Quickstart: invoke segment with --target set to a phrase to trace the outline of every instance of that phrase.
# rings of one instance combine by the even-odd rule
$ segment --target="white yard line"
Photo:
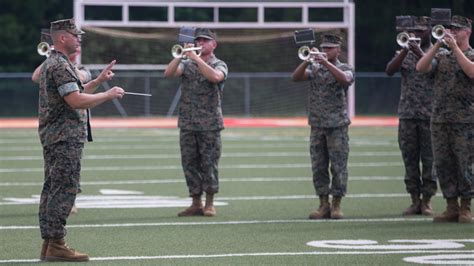
[[[153,143],[145,144],[126,144],[106,145],[102,145],[98,143],[93,144],[87,144],[85,148],[86,151],[101,150],[162,150],[166,149],[179,150],[179,144],[157,144]],[[223,147],[226,149],[240,149],[244,148],[255,149],[268,148],[272,149],[279,148],[308,148],[309,144],[306,142],[275,143],[245,143],[237,144],[229,143],[223,143]],[[397,142],[385,142],[376,141],[372,142],[350,142],[351,147],[362,147],[366,146],[375,147],[398,147]],[[37,145],[31,146],[32,145],[24,146],[17,145],[11,146],[6,146],[0,147],[0,151],[42,151],[41,145],[38,142]]]
[[[131,180],[109,181],[104,180],[102,181],[81,181],[81,185],[87,186],[90,185],[119,185],[142,184],[166,184],[183,183],[185,182],[184,178],[171,178],[167,179],[141,180]],[[231,178],[220,178],[218,182],[311,182],[312,178],[309,176],[307,177],[253,177]],[[401,176],[350,176],[348,181],[380,181],[401,180],[405,179]],[[43,182],[0,182],[0,187],[21,186],[38,186],[43,185]]]
[[[138,223],[94,224],[68,224],[67,228],[96,228],[129,227],[150,227],[173,226],[193,226],[224,225],[270,224],[281,224],[304,223],[384,223],[389,222],[393,223],[404,222],[421,222],[432,221],[432,217],[428,218],[404,218],[379,218],[369,219],[371,218],[363,219],[347,219],[333,220],[329,219],[319,220],[302,219],[288,220],[259,220],[237,221],[203,222],[173,222],[151,223]],[[40,227],[36,225],[13,225],[11,226],[0,226],[0,230],[24,230],[37,229]]]
[[[172,154],[166,153],[168,154],[114,154],[92,155],[83,156],[85,160],[121,160],[144,159],[172,159],[181,158],[179,153]],[[221,158],[237,158],[270,157],[310,157],[309,152],[238,152],[236,153],[223,153]],[[351,157],[401,157],[400,152],[354,152],[349,155]],[[0,161],[30,161],[43,160],[43,156],[0,156]]]
[[[125,208],[124,205],[131,206],[134,208],[157,208],[156,205],[149,205],[164,200],[163,196],[149,195],[132,196],[128,195],[124,196],[114,195],[110,196],[98,195],[78,195],[77,200],[80,208],[84,201],[84,205],[92,204],[91,201],[98,201],[101,203],[88,208]],[[316,195],[286,195],[284,196],[249,196],[227,197],[219,197],[215,199],[218,201],[247,201],[270,200],[295,200],[316,199]],[[26,198],[4,197],[5,202],[0,202],[0,206],[25,205],[35,205],[39,204],[39,195],[33,195],[32,197]],[[374,198],[407,198],[407,193],[382,193],[380,194],[349,194],[344,197],[349,198],[357,198],[361,199]],[[184,198],[185,205],[188,205],[188,198]],[[439,192],[436,196],[443,196]],[[173,205],[169,207],[176,207]],[[161,207],[167,207],[168,205]]]
[[[473,250],[398,250],[396,251],[321,251],[299,252],[271,252],[249,253],[235,253],[213,254],[204,254],[194,255],[190,254],[186,255],[170,255],[148,256],[131,256],[109,257],[91,257],[89,261],[129,261],[152,260],[190,259],[228,258],[233,257],[252,257],[275,256],[304,256],[327,255],[380,255],[403,254],[464,254],[463,258],[468,259],[474,259]],[[11,259],[7,260],[0,260],[0,263],[26,263],[41,262],[37,259]],[[465,264],[472,263],[472,260],[469,261],[465,260]],[[448,259],[445,263],[449,263]]]
[[[83,167],[81,171],[135,171],[158,170],[182,170],[182,165],[171,165],[153,166],[145,165],[143,166],[111,166]],[[244,164],[224,165],[218,167],[221,169],[284,169],[305,168],[309,168],[312,166],[308,163],[303,163],[299,164]],[[403,166],[403,162],[370,162],[366,163],[349,163],[347,167],[394,167]],[[42,172],[45,170],[42,168],[0,168],[0,173],[13,173],[36,172]]]

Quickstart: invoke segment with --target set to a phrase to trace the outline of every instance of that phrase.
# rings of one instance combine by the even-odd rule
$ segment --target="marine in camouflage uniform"
[[[123,89],[115,87],[108,92],[85,96],[82,92],[94,89],[104,80],[111,78],[109,68],[103,71],[96,80],[83,86],[67,56],[75,51],[79,44],[79,35],[85,33],[76,28],[73,19],[51,22],[51,31],[55,48],[42,65],[40,77],[39,104],[39,136],[43,148],[44,166],[44,182],[39,204],[39,221],[41,236],[44,240],[41,252],[40,259],[48,261],[87,261],[89,258],[87,254],[80,253],[68,247],[64,241],[67,231],[65,227],[67,219],[75,200],[79,187],[82,151],[88,136],[88,118],[86,109],[97,105],[105,101],[123,96]]]
[[[320,199],[320,205],[318,210],[310,214],[309,219],[319,219],[326,218],[339,219],[343,217],[340,205],[342,197],[346,194],[348,178],[347,164],[349,151],[349,143],[348,128],[350,121],[347,111],[347,92],[354,79],[354,73],[352,67],[339,61],[340,47],[342,40],[338,35],[326,34],[320,46],[327,57],[319,56],[313,62],[302,62],[293,73],[292,80],[297,81],[310,80],[309,101],[309,117],[308,122],[311,127],[310,146],[314,187]],[[329,203],[329,195],[333,196],[332,204]],[[329,167],[331,172],[332,180],[329,174]]]
[[[178,125],[180,132],[181,161],[190,197],[194,200],[191,206],[178,214],[180,216],[194,216],[198,215],[215,216],[216,212],[213,202],[214,196],[219,190],[218,165],[221,154],[221,131],[224,127],[221,105],[222,101],[224,84],[228,71],[226,63],[215,57],[213,52],[217,45],[215,33],[209,29],[201,28],[196,30],[195,35],[196,45],[202,48],[200,57],[193,52],[186,52],[187,59],[177,58],[172,60],[165,71],[165,77],[181,76],[181,96],[179,104],[179,112]],[[201,197],[202,193],[206,193],[206,206],[202,206]]]
[[[401,92],[398,110],[399,119],[398,140],[405,167],[405,182],[406,190],[411,196],[412,204],[403,212],[404,216],[417,214],[432,215],[431,199],[437,192],[436,175],[432,172],[433,157],[431,143],[430,121],[434,82],[434,76],[432,72],[422,73],[416,71],[416,63],[432,45],[430,41],[431,34],[429,17],[409,17],[414,23],[408,26],[400,25],[401,29],[415,37],[420,38],[420,42],[409,41],[407,46],[396,52],[394,57],[387,65],[386,72],[390,77],[399,70],[401,74]],[[422,166],[420,172],[420,161]]]
[[[68,56],[68,58],[71,63],[73,68],[82,84],[85,84],[92,80],[92,76],[90,71],[82,65],[76,63],[76,57],[81,53],[79,48],[78,51]],[[32,75],[32,81],[39,84],[41,71],[44,63],[40,64],[35,70]],[[88,139],[90,141],[92,141],[92,137],[90,123],[90,109],[87,109],[88,121],[87,119]],[[78,212],[76,205],[74,204],[71,210],[71,214],[74,214]],[[50,35],[48,28],[47,38],[48,37],[47,41],[49,44],[53,44]],[[82,192],[80,185],[79,181],[78,193]],[[46,34],[42,34],[43,37]],[[91,91],[87,93],[92,93]]]
[[[417,64],[417,70],[424,72],[434,69],[435,73],[435,87],[431,128],[434,159],[434,166],[439,179],[441,189],[444,197],[447,201],[446,211],[434,218],[434,222],[455,222],[468,223],[472,222],[471,205],[471,199],[474,193],[473,160],[474,147],[473,143],[474,123],[474,51],[469,45],[469,38],[471,31],[471,19],[459,16],[453,16],[451,20],[451,30],[447,30],[444,40],[450,50],[438,50],[443,43],[437,42]]]

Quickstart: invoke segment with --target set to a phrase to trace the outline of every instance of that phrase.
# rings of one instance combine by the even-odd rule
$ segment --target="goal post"
[[[145,0],[136,1],[130,0],[74,0],[74,17],[78,26],[84,29],[87,33],[83,42],[82,63],[93,69],[99,69],[105,66],[107,60],[116,56],[120,59],[114,69],[140,71],[144,72],[162,70],[171,59],[170,48],[177,40],[177,33],[182,26],[212,28],[218,32],[218,45],[217,56],[228,63],[230,72],[229,76],[242,79],[231,86],[236,87],[241,86],[247,105],[243,108],[248,110],[253,100],[248,98],[249,87],[260,86],[264,91],[279,90],[279,86],[285,86],[292,89],[303,86],[290,83],[288,74],[299,64],[296,45],[293,40],[293,30],[312,28],[315,32],[338,31],[344,36],[342,60],[355,67],[355,6],[351,0],[332,0],[285,2],[273,1],[167,1]],[[352,118],[355,114],[354,84],[348,90],[348,112]],[[336,14],[331,18],[324,21],[326,13]],[[300,100],[300,96],[295,96],[295,103]],[[275,103],[285,100],[274,98]],[[292,108],[289,104],[280,108]],[[282,80],[284,75],[288,80]]]

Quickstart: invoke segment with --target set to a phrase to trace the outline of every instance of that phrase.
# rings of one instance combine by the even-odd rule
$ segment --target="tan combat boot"
[[[431,204],[431,196],[427,196],[423,195],[423,199],[422,197],[420,208],[422,216],[423,215],[432,216],[433,214],[433,212]]]
[[[46,252],[48,247],[49,241],[49,239],[44,239],[42,245],[42,247],[40,255],[40,261],[44,261],[45,260]]]
[[[445,211],[441,214],[433,218],[433,222],[439,223],[452,222],[458,222],[459,214],[459,205],[456,197],[452,198],[448,198],[446,199],[447,203],[447,207]]]
[[[309,215],[309,219],[321,219],[330,218],[330,209],[329,196],[327,195],[321,195],[319,196],[320,200],[320,205],[318,210],[314,212],[313,212]]]
[[[203,207],[200,195],[196,195],[192,197],[192,202],[191,206],[186,209],[185,210],[178,213],[178,216],[202,216],[203,214]]]
[[[472,221],[471,204],[471,200],[470,198],[464,199],[461,198],[461,203],[458,220],[459,223],[471,223]]]
[[[213,204],[214,195],[212,194],[206,194],[206,201],[204,209],[204,216],[211,217],[216,215],[216,210]]]
[[[343,217],[343,213],[342,213],[340,204],[341,204],[342,197],[338,196],[339,197],[335,197],[333,196],[332,204],[330,210],[330,215],[331,219],[342,219]]]
[[[421,214],[421,205],[420,194],[416,193],[411,193],[413,194],[410,194],[412,202],[412,203],[403,213],[403,215],[412,215]]]
[[[78,212],[78,210],[75,204],[74,204],[72,208],[71,207],[70,215],[73,214],[79,213]]]
[[[59,261],[80,262],[89,261],[89,256],[86,254],[78,252],[71,248],[66,245],[64,239],[50,239],[45,256],[45,261]]]

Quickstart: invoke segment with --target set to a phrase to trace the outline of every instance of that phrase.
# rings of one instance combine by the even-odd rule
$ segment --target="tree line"
[[[444,8],[451,8],[453,14],[474,18],[474,1],[462,0],[355,0],[356,10],[356,71],[380,72],[384,71],[386,63],[392,58],[394,51],[398,49],[395,39],[396,35],[395,28],[395,16],[400,15],[430,16],[431,7]],[[73,17],[73,0],[0,0],[0,25],[1,29],[0,40],[0,72],[32,72],[35,67],[45,59],[36,53],[36,47],[40,40],[40,34],[41,28],[48,28],[51,21]]]

